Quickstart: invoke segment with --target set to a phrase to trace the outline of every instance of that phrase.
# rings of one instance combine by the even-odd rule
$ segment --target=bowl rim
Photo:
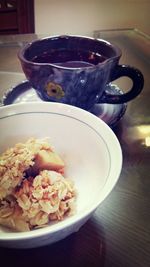
[[[105,188],[105,191],[102,198],[98,198],[94,201],[90,207],[88,207],[83,211],[78,214],[73,215],[60,222],[56,222],[55,224],[47,226],[47,227],[34,230],[26,232],[6,232],[6,236],[4,231],[0,237],[0,241],[9,241],[28,240],[56,233],[77,223],[87,217],[97,209],[97,208],[107,197],[115,186],[119,178],[121,172],[122,166],[122,151],[121,146],[117,137],[111,128],[102,120],[89,112],[77,107],[72,106],[67,104],[47,102],[34,102],[30,103],[18,103],[12,104],[5,106],[0,107],[0,121],[8,116],[12,116],[19,113],[20,114],[23,112],[27,113],[35,111],[38,109],[38,112],[51,112],[55,113],[57,111],[61,112],[61,114],[67,114],[72,117],[81,120],[82,117],[85,122],[97,130],[103,129],[102,137],[104,136],[109,144],[110,146],[113,142],[116,149],[116,153],[119,155],[117,165],[118,166],[115,170],[115,177],[109,186],[109,190]],[[109,138],[111,134],[111,142],[109,142]]]

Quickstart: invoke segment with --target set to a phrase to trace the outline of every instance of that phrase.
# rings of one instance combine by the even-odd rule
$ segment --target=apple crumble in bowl
[[[24,143],[19,143],[4,152],[0,157],[0,224],[19,231],[28,231],[38,227],[45,227],[50,221],[57,220],[62,220],[67,215],[73,214],[75,205],[75,192],[74,185],[72,181],[64,177],[64,169],[65,165],[63,161],[59,156],[46,141],[33,138]]]

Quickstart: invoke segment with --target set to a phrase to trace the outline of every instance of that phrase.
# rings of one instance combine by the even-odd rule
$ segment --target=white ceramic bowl
[[[87,111],[68,105],[56,103],[50,103],[43,102],[39,103],[25,103],[6,106],[0,108],[0,154],[7,148],[19,142],[24,141],[31,137],[41,138],[45,137],[49,137],[51,143],[63,158],[66,164],[67,176],[73,179],[78,192],[77,201],[77,210],[75,214],[62,221],[54,223],[44,228],[38,229],[28,232],[20,232],[14,233],[10,231],[5,231],[1,226],[0,231],[0,245],[9,247],[24,248],[28,248],[40,246],[53,243],[64,238],[79,229],[89,218],[95,210],[111,192],[119,177],[122,165],[122,154],[119,142],[112,130],[101,120]]]

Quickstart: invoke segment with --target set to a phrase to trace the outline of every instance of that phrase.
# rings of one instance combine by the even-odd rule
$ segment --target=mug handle
[[[128,77],[132,80],[133,84],[133,85],[130,90],[126,93],[119,95],[111,95],[104,91],[104,92],[100,100],[101,104],[102,103],[119,104],[127,102],[133,99],[137,96],[139,95],[143,88],[144,82],[144,78],[141,72],[137,69],[133,67],[126,65],[117,65],[110,78],[110,82],[115,80],[123,76],[127,76]]]

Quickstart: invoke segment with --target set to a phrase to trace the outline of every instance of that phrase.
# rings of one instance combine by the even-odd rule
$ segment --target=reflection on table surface
[[[123,153],[123,166],[119,181],[110,195],[100,206],[89,221],[76,233],[61,241],[53,245],[41,248],[21,251],[1,248],[0,253],[6,264],[10,257],[14,266],[27,265],[29,261],[33,264],[47,266],[53,261],[53,266],[76,266],[135,267],[148,267],[150,264],[150,178],[149,172],[150,150],[150,118],[149,105],[150,91],[149,87],[150,81],[149,74],[150,60],[149,37],[137,30],[131,29],[123,29],[125,30],[94,31],[92,37],[105,39],[119,46],[122,51],[121,64],[127,64],[140,69],[144,76],[145,82],[143,91],[137,98],[127,104],[127,109],[125,114],[113,130],[119,139]],[[0,98],[11,87],[21,82],[25,77],[22,71],[17,55],[20,48],[27,42],[46,36],[28,34],[26,35],[0,36]],[[130,80],[123,78],[114,82],[123,90],[130,87]]]

